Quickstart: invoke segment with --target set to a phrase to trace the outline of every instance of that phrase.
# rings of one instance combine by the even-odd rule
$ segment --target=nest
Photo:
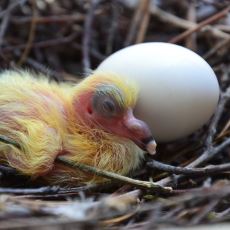
[[[11,68],[28,68],[43,73],[57,81],[69,81],[78,82],[80,78],[87,74],[109,55],[117,50],[132,44],[150,41],[160,41],[180,44],[193,50],[203,57],[213,68],[218,78],[221,90],[220,102],[210,123],[192,135],[183,139],[172,143],[162,144],[158,147],[158,155],[156,159],[146,158],[145,165],[134,175],[133,179],[96,170],[91,168],[87,171],[112,178],[110,183],[67,188],[63,187],[44,187],[38,182],[34,183],[28,178],[21,176],[13,169],[0,165],[0,229],[48,229],[108,229],[160,229],[190,226],[216,224],[230,221],[230,159],[230,75],[230,55],[230,29],[228,1],[206,0],[198,1],[160,0],[155,3],[149,0],[136,1],[132,0],[111,0],[107,1],[99,0],[62,0],[58,1],[50,0],[24,0],[12,1],[2,0],[0,4],[0,65],[2,69]]]

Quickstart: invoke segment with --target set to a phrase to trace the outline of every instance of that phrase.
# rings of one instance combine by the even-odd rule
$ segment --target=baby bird
[[[23,174],[28,175],[34,178],[41,177],[53,184],[67,183],[76,184],[94,182],[101,182],[103,179],[63,165],[54,160],[59,156],[63,156],[74,162],[79,162],[99,168],[124,175],[136,169],[140,165],[145,149],[151,154],[155,153],[156,144],[148,127],[144,122],[135,118],[133,114],[133,109],[137,100],[138,92],[136,85],[113,74],[95,73],[85,79],[79,84],[50,82],[47,77],[24,71],[5,71],[0,76],[0,135],[8,137],[18,143],[20,147],[0,142],[0,162],[15,168]]]

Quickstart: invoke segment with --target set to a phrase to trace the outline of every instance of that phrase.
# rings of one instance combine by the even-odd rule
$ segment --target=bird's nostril
[[[142,129],[142,125],[136,122],[137,123],[133,123],[132,127],[131,125],[131,130],[134,132],[140,132]]]

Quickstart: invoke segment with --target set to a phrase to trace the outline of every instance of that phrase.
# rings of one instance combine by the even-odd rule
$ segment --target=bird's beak
[[[149,154],[154,155],[156,152],[156,147],[157,145],[147,124],[144,122],[134,117],[132,109],[128,109],[128,110],[125,115],[123,120],[123,124],[126,128],[127,132],[126,134],[128,138],[135,142],[138,146],[144,150],[146,150]]]

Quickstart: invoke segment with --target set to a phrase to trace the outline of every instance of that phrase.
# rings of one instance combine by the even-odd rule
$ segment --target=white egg
[[[136,116],[146,122],[150,127],[156,140],[162,142],[175,140],[187,136],[199,128],[207,122],[213,114],[217,105],[219,97],[219,87],[217,79],[212,69],[206,61],[194,52],[186,48],[180,46],[167,43],[146,43],[134,45],[123,49],[111,55],[100,64],[96,71],[101,71],[110,73],[114,73],[136,80],[140,88],[139,96],[135,111]]]

